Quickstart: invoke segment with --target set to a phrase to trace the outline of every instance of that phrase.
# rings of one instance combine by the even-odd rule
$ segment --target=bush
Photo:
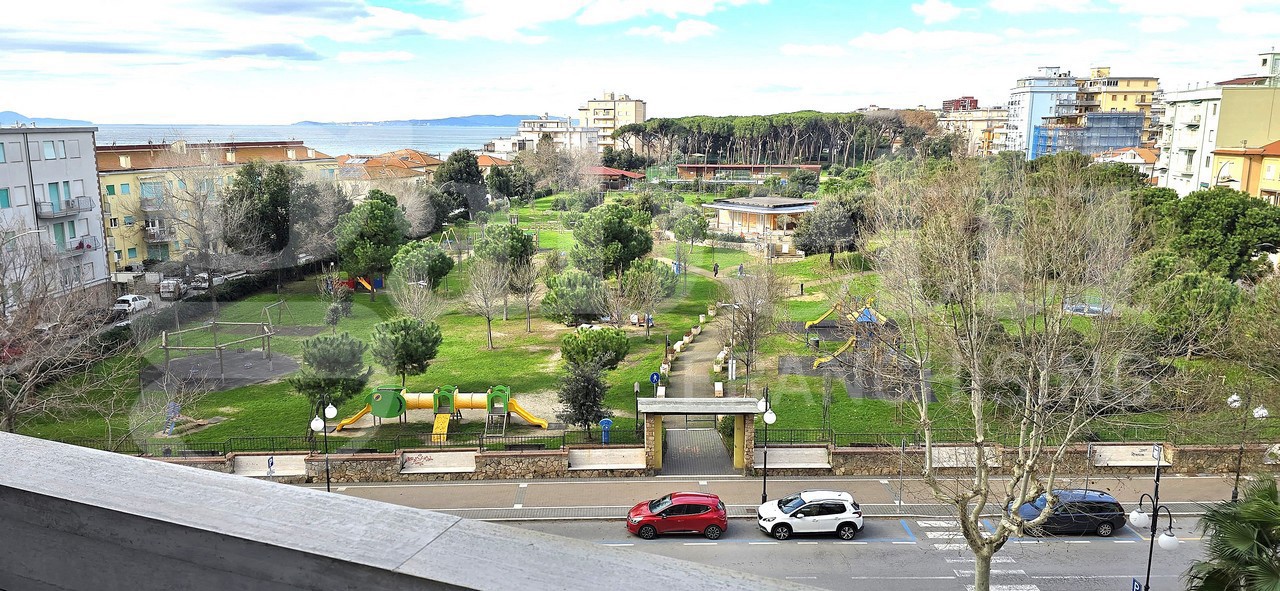
[[[752,192],[751,188],[746,185],[733,185],[724,190],[724,198],[743,198],[750,197]]]
[[[559,195],[553,200],[552,207],[555,210],[564,211],[585,212],[599,205],[603,202],[603,198],[599,193],[590,191],[575,191],[575,192]]]
[[[598,361],[604,368],[614,369],[628,352],[630,345],[628,338],[622,330],[614,328],[579,328],[578,330],[565,336],[562,340],[561,348],[562,356],[566,362],[576,364]]]
[[[743,237],[736,234],[728,233],[711,233],[708,237],[709,240],[724,242],[741,243],[745,243],[746,239]]]
[[[563,273],[548,277],[547,282],[548,291],[541,304],[541,309],[546,317],[570,325],[579,322],[592,321],[601,315],[605,308],[605,289],[600,278],[592,274],[576,269],[571,269]]]

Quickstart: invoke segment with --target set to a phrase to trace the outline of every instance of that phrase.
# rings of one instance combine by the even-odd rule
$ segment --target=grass
[[[719,263],[722,276],[735,271],[739,264],[750,264],[755,257],[748,252],[729,248],[700,245],[695,244],[692,248],[689,258],[689,264],[694,267],[711,271],[715,263]],[[668,243],[658,248],[661,255],[675,261],[677,244],[673,243]],[[683,244],[682,248],[689,248],[689,244]]]

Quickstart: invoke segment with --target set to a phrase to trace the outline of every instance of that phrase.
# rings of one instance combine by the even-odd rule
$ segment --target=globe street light
[[[337,414],[337,409],[330,403],[325,408],[323,412],[325,418],[323,419],[317,414],[310,423],[310,427],[313,432],[322,432],[324,440],[325,467],[326,483],[326,492],[331,492],[331,485],[329,455],[329,448],[327,440],[328,429],[327,428],[327,419],[335,418]]]
[[[1177,548],[1179,542],[1172,531],[1173,520],[1171,511],[1166,507],[1159,504],[1159,482],[1163,457],[1163,446],[1159,444],[1152,444],[1152,456],[1156,461],[1153,495],[1142,494],[1137,508],[1129,514],[1129,520],[1132,525],[1139,529],[1150,527],[1149,551],[1148,556],[1145,581],[1143,587],[1143,591],[1149,591],[1150,576],[1153,553],[1157,538],[1156,534],[1158,526],[1159,512],[1162,508],[1166,513],[1169,521],[1165,533],[1159,536],[1159,544],[1163,550],[1172,550]],[[1143,507],[1143,502],[1148,499],[1152,502],[1152,515],[1148,516]]]
[[[1249,413],[1242,413],[1242,429],[1238,451],[1231,501],[1235,503],[1238,499],[1238,486],[1241,474],[1242,462],[1248,427],[1249,414],[1258,420],[1269,418],[1269,412],[1263,405],[1259,405]],[[1237,394],[1232,394],[1227,400],[1227,404],[1231,409],[1248,408],[1251,404],[1252,390],[1247,390],[1244,400]]]
[[[763,449],[762,494],[761,503],[767,502],[767,472],[768,468],[767,464],[768,446],[768,426],[776,422],[777,417],[771,406],[771,401],[767,385],[764,389],[764,397],[759,400],[757,405],[758,410],[763,413],[764,432]]]

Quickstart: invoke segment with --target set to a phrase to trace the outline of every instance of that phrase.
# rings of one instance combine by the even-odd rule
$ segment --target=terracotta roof
[[[599,176],[612,177],[624,177],[634,179],[646,178],[644,174],[608,167],[600,166],[588,167],[588,174]]]
[[[511,161],[506,160],[487,155],[478,155],[477,160],[478,166],[482,168],[493,167],[504,167],[514,165]]]
[[[206,165],[238,165],[254,160],[262,160],[269,163],[286,162],[301,162],[332,159],[328,155],[310,149],[300,140],[265,142],[195,143],[177,142],[162,144],[96,146],[96,159],[99,172],[117,172],[131,170],[192,167]],[[235,162],[228,162],[227,153],[234,153]],[[123,165],[121,156],[128,156],[128,166]],[[288,150],[294,150],[294,157],[289,159]],[[208,154],[208,161],[204,160],[200,154]]]
[[[678,164],[676,168],[717,169],[791,169],[808,170],[817,172],[821,170],[821,165],[768,164]]]
[[[441,165],[444,161],[424,152],[414,149],[406,148],[381,154],[380,156],[384,158],[398,160],[411,163],[421,167],[428,167]]]
[[[1257,85],[1257,83],[1268,79],[1268,77],[1262,76],[1251,76],[1247,77],[1240,77],[1216,83],[1221,86],[1234,85]]]
[[[1233,155],[1251,155],[1274,156],[1280,156],[1280,141],[1276,141],[1257,148],[1247,148],[1243,150],[1240,148],[1220,148],[1213,151],[1214,154]]]
[[[1149,164],[1155,163],[1157,159],[1157,155],[1155,151],[1151,149],[1142,147],[1127,147],[1103,152],[1097,156],[1104,158],[1117,158],[1121,157],[1125,154],[1131,152],[1137,155],[1144,163]]]

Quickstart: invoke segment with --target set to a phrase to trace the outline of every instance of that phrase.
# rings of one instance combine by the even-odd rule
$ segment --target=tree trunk
[[[15,433],[15,422],[13,413],[5,411],[3,418],[3,421],[0,425],[0,430],[10,433]]]
[[[503,297],[503,321],[509,320],[508,315],[508,294],[504,292]]]
[[[646,316],[642,320],[645,326],[646,330],[646,341],[651,341],[651,326],[647,318],[653,314],[653,310],[651,307]]]
[[[493,350],[494,348],[493,344],[492,331],[491,327],[492,321],[491,317],[486,317],[487,333],[487,341],[488,349]]]
[[[989,551],[975,553],[974,584],[974,591],[990,591],[990,579],[992,558],[991,553]]]
[[[526,332],[531,334],[531,311],[530,313],[531,305],[531,301],[528,299],[526,299]]]

